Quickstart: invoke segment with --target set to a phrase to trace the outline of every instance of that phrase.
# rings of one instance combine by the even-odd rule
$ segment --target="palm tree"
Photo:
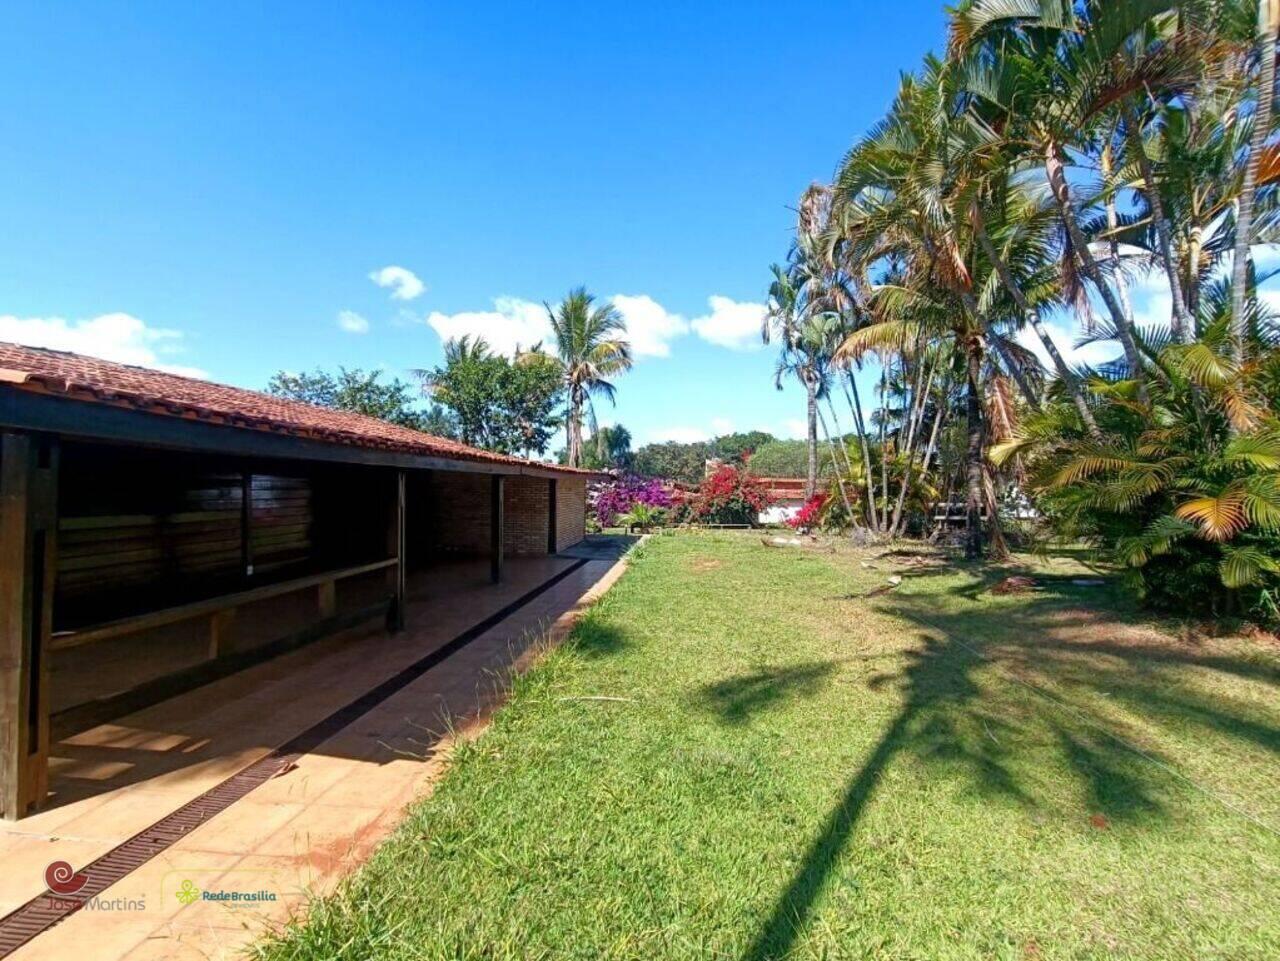
[[[807,402],[807,455],[806,498],[812,497],[816,491],[818,466],[817,443],[818,401],[827,397],[830,384],[829,326],[837,321],[832,317],[821,315],[804,321],[792,331],[791,336],[785,341],[775,368],[775,387],[782,391],[786,377],[790,376],[799,380],[805,389]]]
[[[1069,165],[1097,150],[1097,140],[1109,113],[1135,91],[1172,89],[1185,82],[1188,58],[1169,45],[1143,43],[1153,19],[1177,7],[1175,0],[1128,0],[1122,3],[1086,0],[1079,15],[1070,3],[1031,0],[973,0],[960,6],[953,22],[951,50],[970,94],[998,117],[1005,143],[1021,164],[1040,166],[1058,212],[1067,242],[1068,262],[1079,269],[1101,298],[1124,348],[1130,367],[1139,378],[1144,366],[1128,312],[1092,248],[1083,225],[1098,197],[1078,197],[1078,187],[1067,174]]]
[[[781,352],[775,376],[776,389],[783,389],[784,374],[790,373],[800,380],[806,392],[806,424],[807,466],[805,496],[811,498],[816,490],[817,470],[817,402],[820,383],[816,368],[817,358],[812,343],[804,344],[805,308],[801,287],[796,284],[793,271],[775,264],[770,267],[774,278],[769,287],[767,312],[762,323],[762,341],[767,344],[775,337],[780,341]],[[797,247],[793,246],[792,259],[796,256]]]
[[[568,398],[567,425],[569,466],[581,466],[584,412],[595,434],[597,428],[592,396],[601,395],[614,402],[616,392],[610,378],[632,367],[631,345],[624,337],[626,330],[622,316],[610,302],[596,307],[594,297],[583,287],[574,288],[555,308],[545,303],[555,343],[555,352],[548,357],[562,369]]]
[[[1018,318],[1013,302],[992,294],[993,279],[979,256],[972,229],[963,122],[953,108],[952,84],[945,65],[931,58],[919,77],[905,76],[888,117],[848,154],[837,175],[833,230],[839,236],[828,243],[868,273],[878,269],[882,275],[871,296],[875,323],[851,335],[836,356],[852,359],[869,349],[902,351],[922,341],[949,340],[957,355],[964,357],[969,438],[966,457],[967,553],[976,557],[984,548],[980,520],[983,503],[994,520],[988,485],[984,484],[984,400],[990,381],[984,374],[989,357],[997,362],[992,375],[1013,380],[1029,407],[1038,405],[1038,364],[1004,330]],[[883,264],[895,258],[903,266],[898,276],[887,278]]]
[[[1232,317],[1231,336],[1233,361],[1238,365],[1244,362],[1246,334],[1245,321],[1245,305],[1251,245],[1253,241],[1253,205],[1267,139],[1271,132],[1271,118],[1276,78],[1275,64],[1277,35],[1280,30],[1280,0],[1259,0],[1257,38],[1258,57],[1260,62],[1257,101],[1252,121],[1253,125],[1238,206],[1232,279]]]

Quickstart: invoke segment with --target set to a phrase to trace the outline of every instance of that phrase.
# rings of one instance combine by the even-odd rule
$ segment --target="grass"
[[[562,646],[523,679],[487,734],[463,748],[440,787],[337,895],[314,904],[309,920],[257,949],[268,959],[764,958],[1257,959],[1280,957],[1280,654],[1269,640],[1183,638],[1144,622],[1116,588],[1073,583],[1089,574],[1068,558],[1033,565],[1041,591],[997,597],[984,588],[1011,571],[874,551],[826,553],[764,548],[758,536],[717,533],[656,537],[643,546],[632,568]],[[895,592],[865,596],[895,572],[905,579]]]

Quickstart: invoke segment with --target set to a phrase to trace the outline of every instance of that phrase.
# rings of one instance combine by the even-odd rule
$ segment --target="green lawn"
[[[1280,953],[1280,655],[1272,640],[1184,638],[1149,625],[1113,588],[1072,584],[1089,574],[1067,559],[1035,565],[1043,589],[1035,595],[993,596],[983,589],[1006,571],[870,551],[825,553],[763,547],[758,534],[656,536],[641,548],[631,569],[564,645],[524,678],[488,733],[464,748],[439,789],[338,895],[315,905],[309,922],[259,949],[267,958],[639,958],[1010,958],[1271,959]],[[896,592],[865,597],[894,572],[905,576]]]

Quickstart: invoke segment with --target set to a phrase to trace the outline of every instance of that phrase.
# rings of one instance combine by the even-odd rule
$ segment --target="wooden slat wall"
[[[311,552],[313,515],[311,482],[308,478],[253,474],[252,479],[252,494],[251,555],[255,574],[307,560]]]
[[[100,511],[61,517],[60,540],[67,548],[59,557],[58,584],[60,593],[68,597],[157,580],[170,581],[210,574],[237,574],[240,566],[240,480],[238,475],[208,475],[173,478],[178,488],[168,491],[160,511],[137,514],[106,513],[115,507],[108,487],[101,488]],[[84,505],[91,512],[95,505]]]
[[[63,611],[75,617],[75,611],[101,607],[105,613],[137,606],[153,610],[210,586],[244,579],[245,547],[242,536],[243,474],[203,459],[156,452],[90,447],[70,450],[69,467],[62,475],[57,593]],[[252,472],[250,557],[255,575],[307,561],[311,547],[312,495],[310,478]]]

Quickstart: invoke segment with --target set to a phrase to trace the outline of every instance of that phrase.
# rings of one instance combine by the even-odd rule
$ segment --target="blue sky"
[[[11,336],[203,372],[215,380],[260,388],[276,369],[382,365],[393,373],[437,362],[442,330],[491,325],[495,340],[537,326],[521,303],[505,303],[510,320],[455,315],[495,312],[495,297],[538,304],[582,283],[601,296],[626,295],[649,352],[620,383],[618,408],[600,414],[628,425],[639,441],[733,428],[793,429],[804,408],[799,390],[773,391],[771,354],[742,333],[765,293],[768,264],[784,255],[793,218],[788,206],[811,179],[827,179],[848,144],[888,105],[898,75],[943,38],[938,0],[891,3],[727,4],[334,4],[8,3],[0,36],[0,179],[6,186],[5,227],[0,236],[0,330]],[[369,279],[388,265],[410,270],[426,290],[405,301]],[[368,322],[363,333],[341,329],[343,310]]]
[[[556,2],[507,4],[9,3],[0,37],[0,180],[7,188],[0,248],[0,336],[194,371],[219,381],[260,388],[277,369],[384,367],[393,375],[438,362],[443,334],[481,331],[500,346],[540,333],[540,304],[581,283],[602,297],[622,296],[640,358],[602,418],[626,424],[639,442],[756,428],[798,434],[803,394],[772,387],[773,353],[758,345],[758,320],[771,262],[784,257],[794,216],[789,206],[812,179],[828,179],[845,149],[887,106],[900,74],[943,41],[943,12],[937,0],[891,2],[642,5]]]

